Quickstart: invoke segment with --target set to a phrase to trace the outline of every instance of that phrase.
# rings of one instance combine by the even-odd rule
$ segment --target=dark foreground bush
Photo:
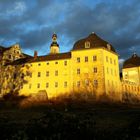
[[[8,93],[4,95],[3,98],[3,103],[4,103],[9,106],[12,105],[10,106],[15,106],[13,105],[18,106],[19,105],[21,101],[27,98],[27,97],[22,95],[21,97],[18,93]]]

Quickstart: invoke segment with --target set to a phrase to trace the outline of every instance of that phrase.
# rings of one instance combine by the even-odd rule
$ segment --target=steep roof
[[[134,54],[130,57],[130,58],[125,61],[123,65],[123,68],[129,68],[136,67],[140,66],[140,57],[138,55]]]
[[[98,48],[103,47],[107,48],[107,44],[109,44],[111,48],[110,49],[111,51],[116,52],[114,48],[111,46],[113,45],[111,45],[106,41],[105,41],[99,37],[99,36],[94,33],[91,33],[88,37],[78,40],[74,45],[73,49],[71,50],[75,50],[88,49],[86,48],[85,47],[85,43],[86,41],[90,42],[90,48]]]
[[[20,65],[26,63],[39,62],[46,61],[57,60],[66,59],[70,59],[71,57],[71,52],[67,52],[67,53],[53,54],[46,55],[42,56],[37,56],[36,58],[32,57],[28,57],[16,60],[8,64],[9,65]]]
[[[51,54],[43,56],[39,56],[35,59],[36,58],[31,59],[30,62],[35,62],[46,61],[57,60],[66,59],[70,59],[71,57],[71,52],[67,52],[65,53]]]

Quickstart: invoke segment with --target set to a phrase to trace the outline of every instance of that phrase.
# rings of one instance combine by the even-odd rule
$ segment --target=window
[[[128,74],[125,74],[124,78],[127,79],[128,78]]]
[[[113,70],[111,68],[111,75],[113,75]]]
[[[30,73],[30,77],[32,77],[32,73]]]
[[[11,55],[9,55],[9,59],[11,59]]]
[[[97,73],[97,67],[94,67],[93,72],[96,73]]]
[[[114,65],[116,65],[116,60],[114,60]]]
[[[49,62],[45,63],[48,65],[49,65]]]
[[[24,73],[22,73],[21,76],[22,80],[24,77]]]
[[[106,56],[106,62],[108,62],[108,56]]]
[[[55,87],[58,87],[58,82],[55,82]]]
[[[80,74],[80,69],[77,69],[77,74]]]
[[[108,51],[109,50],[111,50],[111,48],[110,44],[107,44]]]
[[[98,85],[98,80],[94,80],[94,86],[97,87]]]
[[[77,62],[80,63],[80,57],[77,57]]]
[[[107,66],[107,74],[109,74],[109,70]]]
[[[29,84],[29,89],[31,89],[31,84]]]
[[[88,86],[89,86],[89,80],[86,79],[85,81],[85,85]]]
[[[49,75],[49,71],[47,71],[46,74],[47,78]]]
[[[15,56],[13,56],[13,60],[15,60]]]
[[[64,87],[67,87],[67,82],[64,82]]]
[[[46,88],[50,87],[49,86],[49,83],[46,83]]]
[[[17,51],[17,54],[20,54],[20,51]]]
[[[77,87],[80,87],[80,81],[77,81]]]
[[[97,56],[93,56],[93,61],[97,61]]]
[[[41,77],[41,72],[38,72],[38,77]]]
[[[38,83],[37,86],[37,88],[40,88],[40,83]]]
[[[67,61],[64,61],[64,65],[66,66],[67,65]]]
[[[85,43],[85,48],[90,48],[90,43],[91,42],[87,41]]]
[[[110,62],[112,65],[112,58],[110,58]]]
[[[58,71],[55,71],[55,76],[58,76]]]
[[[17,75],[15,72],[13,78],[16,79]]]
[[[85,60],[85,62],[88,62],[88,57],[86,55]]]
[[[58,64],[58,62],[55,62],[55,64]]]
[[[39,66],[41,66],[40,62],[38,65]]]

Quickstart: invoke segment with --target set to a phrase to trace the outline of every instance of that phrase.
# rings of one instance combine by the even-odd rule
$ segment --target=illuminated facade
[[[122,85],[123,92],[132,93],[139,94],[140,92],[140,57],[136,54],[134,53],[131,57],[124,62],[122,72],[123,76]]]
[[[52,42],[50,46],[50,54],[42,56],[38,56],[37,51],[34,52],[34,56],[32,57],[24,54],[19,51],[21,47],[18,47],[19,54],[17,58],[17,53],[13,53],[14,51],[13,49],[8,53],[6,50],[1,51],[1,72],[0,91],[1,95],[11,92],[18,92],[25,95],[37,95],[41,93],[45,94],[50,98],[58,96],[62,94],[69,94],[75,92],[85,92],[96,93],[97,96],[104,94],[115,96],[119,99],[121,98],[122,86],[120,79],[119,72],[119,68],[118,55],[112,45],[102,39],[94,33],[91,33],[88,37],[78,40],[74,45],[70,52],[62,53],[59,52],[59,45],[57,42],[57,35],[53,34],[52,38]],[[9,55],[9,53],[13,54],[13,60],[5,62],[5,57]],[[122,73],[125,74],[125,69]]]

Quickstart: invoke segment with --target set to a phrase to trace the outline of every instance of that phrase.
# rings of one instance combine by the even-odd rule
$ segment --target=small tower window
[[[91,42],[87,41],[85,43],[85,48],[90,48],[90,43]]]

